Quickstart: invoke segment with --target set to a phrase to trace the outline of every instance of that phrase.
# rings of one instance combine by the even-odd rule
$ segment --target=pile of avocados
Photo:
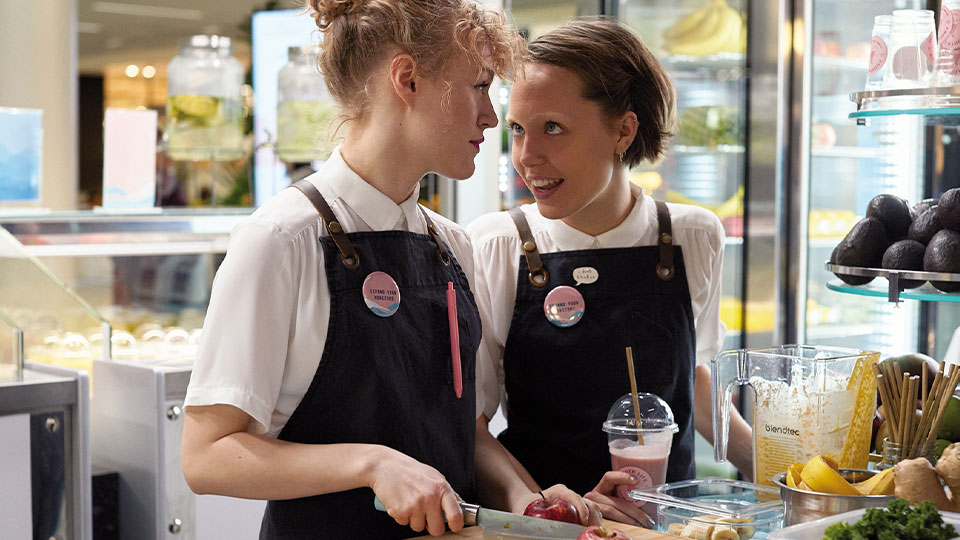
[[[865,217],[856,224],[831,253],[830,263],[845,266],[911,271],[922,271],[960,274],[960,187],[943,192],[939,199],[925,199],[912,208],[906,200],[892,194],[882,194],[875,197],[869,203]],[[875,278],[840,274],[835,275],[849,285],[864,285]],[[960,282],[931,281],[933,286],[944,292],[960,292]],[[900,284],[905,288],[919,287],[924,282],[917,280],[901,280]]]

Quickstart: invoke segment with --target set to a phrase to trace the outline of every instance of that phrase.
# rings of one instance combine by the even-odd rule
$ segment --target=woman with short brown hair
[[[649,526],[649,518],[637,506],[617,497],[617,489],[649,487],[665,469],[666,482],[693,478],[694,415],[700,432],[712,439],[709,362],[720,349],[725,329],[719,319],[720,283],[724,233],[718,217],[700,207],[656,202],[628,179],[631,166],[660,159],[675,125],[674,87],[660,64],[632,32],[609,20],[577,20],[543,34],[529,44],[530,57],[512,88],[507,122],[513,137],[512,163],[537,201],[505,212],[483,216],[469,226],[478,270],[477,296],[492,307],[492,323],[485,329],[489,363],[480,367],[484,419],[490,418],[502,401],[508,424],[498,439],[531,487],[562,483],[598,503],[604,517]],[[631,346],[639,390],[657,395],[671,405],[677,424],[667,465],[661,459],[658,472],[632,469],[611,472],[611,454],[602,425],[611,406],[630,389],[624,349]],[[741,441],[730,457],[742,470],[750,471],[749,427],[738,417],[732,425],[731,443]],[[493,445],[491,435],[480,433],[477,445]]]

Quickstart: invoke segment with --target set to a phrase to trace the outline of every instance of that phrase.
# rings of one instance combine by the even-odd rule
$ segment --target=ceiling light
[[[154,77],[156,73],[156,69],[151,65],[145,65],[142,70],[142,74],[144,78],[150,79]]]
[[[93,4],[93,12],[149,17],[188,20],[199,20],[203,18],[203,14],[202,10],[192,9],[174,8],[114,2],[98,1]]]
[[[136,77],[139,72],[139,67],[133,64],[129,64],[125,69],[125,73],[127,77],[132,78]]]

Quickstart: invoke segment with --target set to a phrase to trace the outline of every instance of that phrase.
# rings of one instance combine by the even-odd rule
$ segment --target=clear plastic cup
[[[667,466],[672,444],[673,435],[679,431],[672,412],[668,404],[657,395],[646,393],[638,393],[638,403],[641,426],[637,426],[631,394],[626,394],[613,404],[603,425],[603,431],[608,434],[608,442],[611,458],[612,470],[626,472],[637,478],[638,482],[634,488],[618,486],[618,496],[625,500],[634,501],[626,495],[632,489],[642,489],[662,484],[666,481]],[[638,435],[643,435],[640,443]]]
[[[932,10],[894,10],[892,21],[888,56],[882,82],[883,89],[928,88],[932,82],[933,66],[937,53],[937,38]]]
[[[936,87],[949,87],[960,86],[960,0],[942,0],[938,36],[939,52],[935,66],[932,85]],[[954,96],[934,96],[932,106],[956,106],[960,100]]]
[[[865,86],[866,91],[881,89],[883,80],[884,73],[883,68],[885,67],[888,57],[890,36],[893,19],[893,15],[879,15],[874,18],[874,25],[871,40],[871,50],[868,67],[868,73]]]

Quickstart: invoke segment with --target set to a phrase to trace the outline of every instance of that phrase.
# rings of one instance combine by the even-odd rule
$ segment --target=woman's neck
[[[393,132],[386,126],[375,126],[347,125],[345,139],[340,151],[344,162],[366,182],[398,204],[408,199],[419,181],[427,173],[419,165],[411,149],[407,148],[399,131]]]
[[[599,195],[589,204],[573,215],[561,219],[565,224],[579,231],[591,236],[598,236],[619,226],[630,214],[635,204],[635,200],[627,178],[618,174],[612,183],[609,189]]]

